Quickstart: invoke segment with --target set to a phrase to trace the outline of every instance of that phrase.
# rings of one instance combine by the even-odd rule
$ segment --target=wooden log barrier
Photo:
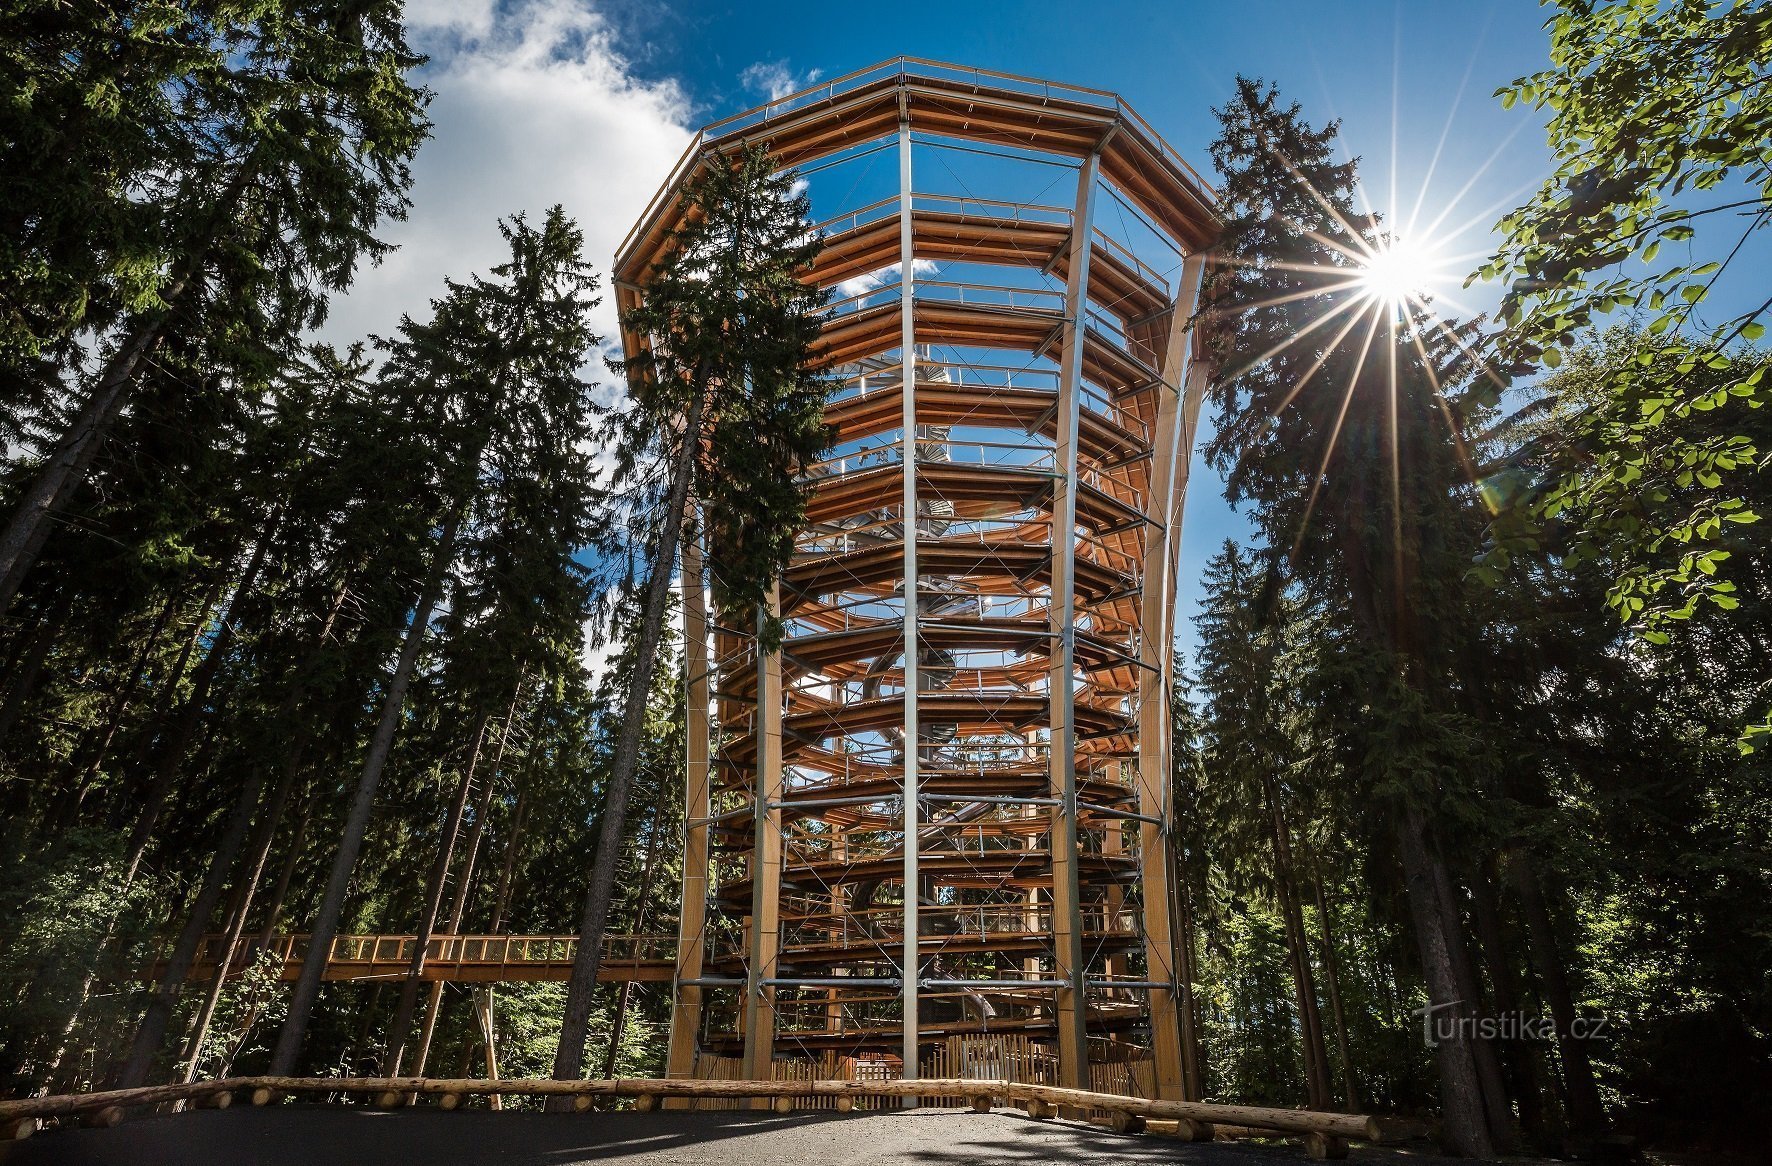
[[[259,1076],[91,1093],[0,1101],[0,1133],[14,1136],[26,1121],[34,1131],[38,1119],[83,1114],[113,1106],[128,1108],[182,1100],[200,1106],[225,1107],[237,1092],[257,1100],[259,1094],[350,1094],[368,1095],[384,1105],[399,1105],[415,1095],[522,1096],[593,1098],[601,1096],[635,1098],[635,1109],[651,1110],[661,1098],[704,1098],[785,1100],[790,1110],[798,1098],[863,1098],[941,1097],[967,1101],[997,1097],[1037,1115],[1059,1106],[1176,1122],[1179,1128],[1209,1137],[1213,1122],[1293,1135],[1323,1134],[1324,1156],[1334,1156],[1334,1140],[1385,1141],[1407,1135],[1408,1123],[1384,1123],[1369,1115],[1139,1098],[1021,1083],[947,1079],[908,1081],[722,1081],[691,1079],[624,1079],[564,1081],[545,1079],[313,1078]]]

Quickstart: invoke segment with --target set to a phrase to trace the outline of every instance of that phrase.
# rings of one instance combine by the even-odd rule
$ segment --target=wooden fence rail
[[[111,1125],[122,1119],[124,1108],[184,1100],[200,1107],[225,1108],[238,1093],[260,1106],[284,1094],[372,1094],[382,1106],[396,1106],[416,1095],[435,1095],[444,1108],[454,1109],[468,1096],[521,1095],[574,1098],[575,1109],[588,1109],[595,1097],[634,1098],[641,1109],[652,1109],[661,1098],[770,1099],[781,1113],[793,1110],[797,1099],[837,1098],[837,1109],[848,1111],[858,1098],[961,1098],[982,1112],[998,1100],[1027,1109],[1034,1116],[1052,1116],[1053,1108],[1106,1111],[1115,1130],[1136,1133],[1147,1119],[1177,1123],[1180,1135],[1198,1140],[1211,1138],[1214,1125],[1222,1124],[1265,1133],[1304,1136],[1307,1150],[1315,1157],[1345,1156],[1347,1140],[1392,1141],[1414,1132],[1412,1127],[1367,1115],[1129,1097],[1042,1085],[970,1079],[939,1079],[911,1081],[631,1079],[606,1080],[386,1078],[304,1078],[257,1076],[0,1102],[0,1136],[28,1137],[43,1118],[75,1116],[94,1124]]]

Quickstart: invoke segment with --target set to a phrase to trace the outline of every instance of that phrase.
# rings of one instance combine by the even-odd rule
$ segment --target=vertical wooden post
[[[1102,909],[1102,929],[1114,930],[1125,906],[1125,889],[1120,882],[1112,882],[1104,888],[1104,901]],[[1125,854],[1125,823],[1115,819],[1103,833],[1102,848],[1103,855],[1110,858]],[[1105,957],[1105,973],[1110,978],[1119,976],[1126,971],[1126,958],[1125,954],[1115,953]],[[1084,922],[1086,933],[1088,920],[1085,915]]]
[[[700,532],[683,545],[682,580],[685,627],[684,668],[686,711],[685,830],[679,922],[670,1035],[665,1076],[672,1078],[694,1077],[705,990],[697,983],[704,969],[711,803],[708,626]],[[668,1098],[666,1108],[687,1108],[689,1099]]]
[[[494,1081],[500,1079],[496,1049],[496,1035],[494,1005],[495,985],[488,984],[485,989],[474,993],[474,1006],[485,1044],[485,1058],[487,1079]],[[498,1093],[489,1094],[489,1105],[492,1110],[502,1110],[502,1099]]]
[[[772,1080],[776,989],[765,982],[777,974],[780,939],[780,887],[783,861],[782,768],[782,660],[780,651],[764,651],[759,639],[756,649],[758,672],[756,723],[757,743],[753,804],[752,899],[750,956],[746,989],[745,1074],[752,1080]],[[767,601],[770,616],[780,615],[779,583],[772,586]],[[767,1108],[770,1099],[760,1097],[756,1107]]]
[[[1051,529],[1051,576],[1049,619],[1052,651],[1049,686],[1049,785],[1059,804],[1051,809],[1049,841],[1053,882],[1052,919],[1058,978],[1066,985],[1056,990],[1060,1080],[1065,1087],[1088,1090],[1086,972],[1080,910],[1074,699],[1075,537],[1077,506],[1077,474],[1083,344],[1099,155],[1096,151],[1081,163],[1069,248],[1065,317],[1063,322],[1055,464],[1058,475]]]
[[[1157,1098],[1184,1099],[1191,1090],[1181,1050],[1182,1025],[1192,1023],[1178,1006],[1186,964],[1176,958],[1172,832],[1173,795],[1172,722],[1173,612],[1174,604],[1173,549],[1179,545],[1181,510],[1173,504],[1176,482],[1185,483],[1192,430],[1185,422],[1183,387],[1192,335],[1189,325],[1197,302],[1202,257],[1195,255],[1184,260],[1162,361],[1156,429],[1145,503],[1145,541],[1141,581],[1138,812],[1161,821],[1140,823],[1141,867],[1147,970],[1151,981],[1168,981],[1170,988],[1148,991]]]
[[[904,681],[902,822],[904,843],[901,978],[902,1008],[902,1077],[911,1081],[918,1076],[920,954],[919,949],[919,720],[918,716],[920,632],[918,556],[916,358],[914,316],[914,264],[911,126],[902,89],[898,140],[901,290],[900,337],[902,385],[901,441],[904,643],[903,664]],[[907,1105],[915,1105],[915,1098],[906,1098]]]
[[[849,921],[843,896],[844,888],[840,884],[829,887],[830,900],[829,913],[836,942],[847,948],[849,940]],[[843,1031],[843,1006],[838,988],[827,989],[826,998],[826,1023],[828,1031],[839,1034]],[[847,857],[846,834],[839,832],[833,837],[830,846],[830,860],[840,867]],[[846,968],[840,966],[832,969],[832,975],[840,977],[846,973]]]

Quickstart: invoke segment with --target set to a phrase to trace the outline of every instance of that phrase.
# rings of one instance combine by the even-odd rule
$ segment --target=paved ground
[[[4,1166],[326,1166],[570,1166],[581,1163],[621,1163],[630,1166],[1026,1166],[1154,1164],[1201,1166],[1261,1166],[1308,1161],[1300,1148],[1230,1143],[1188,1144],[1165,1137],[1126,1137],[1080,1123],[1034,1121],[1009,1110],[987,1115],[939,1110],[884,1114],[625,1113],[560,1115],[418,1108],[388,1113],[345,1107],[287,1106],[265,1109],[245,1107],[134,1119],[116,1128],[44,1131],[0,1153]],[[1384,1166],[1443,1163],[1450,1160],[1386,1150],[1355,1148],[1349,1161]]]

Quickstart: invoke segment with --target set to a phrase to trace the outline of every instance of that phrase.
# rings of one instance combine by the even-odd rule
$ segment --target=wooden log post
[[[452,1111],[458,1109],[462,1104],[464,1095],[454,1092],[442,1094],[438,1101],[439,1108],[446,1111]]]
[[[973,1094],[970,1099],[971,1110],[976,1113],[988,1113],[992,1112],[993,1105],[991,1096],[987,1094]]]
[[[1307,1154],[1310,1158],[1318,1160],[1338,1160],[1347,1158],[1349,1151],[1349,1144],[1343,1138],[1319,1132],[1312,1132],[1304,1135],[1303,1144]]]
[[[1110,1112],[1108,1119],[1108,1125],[1114,1132],[1122,1134],[1139,1134],[1144,1132],[1146,1128],[1146,1121],[1144,1117],[1123,1111],[1116,1110]]]
[[[1177,1119],[1175,1136],[1181,1140],[1193,1142],[1208,1142],[1213,1140],[1216,1134],[1216,1130],[1213,1124],[1184,1117]]]
[[[120,1106],[112,1105],[96,1110],[87,1112],[81,1115],[81,1125],[90,1128],[113,1128],[123,1121],[126,1111]]]
[[[1088,282],[1100,155],[1099,145],[1080,164],[1068,256],[1054,452],[1055,483],[1050,526],[1051,579],[1048,612],[1051,647],[1049,660],[1048,793],[1053,803],[1048,815],[1052,905],[1051,924],[1055,979],[1062,982],[1054,998],[1060,1080],[1071,1089],[1085,1092],[1090,1084],[1087,1032],[1088,992],[1081,895],[1075,663],[1076,585],[1079,444]]]
[[[795,1099],[788,1095],[781,1095],[774,1098],[772,1106],[775,1113],[784,1115],[792,1113],[795,1107]]]
[[[657,1108],[659,1099],[657,1093],[641,1093],[636,1098],[634,1107],[637,1112],[651,1112]]]
[[[277,1092],[267,1087],[261,1086],[252,1090],[249,1097],[250,1104],[256,1107],[264,1107],[277,1098]]]
[[[7,1120],[0,1128],[0,1139],[7,1141],[13,1141],[22,1140],[31,1136],[38,1130],[40,1119],[33,1117],[18,1117]]]
[[[581,1094],[573,1099],[572,1108],[573,1112],[578,1113],[584,1113],[589,1111],[593,1108],[594,1100],[592,1096],[588,1094]]]
[[[844,1095],[837,1098],[835,1104],[836,1111],[840,1113],[849,1113],[853,1111],[855,1104],[853,1096]]]
[[[230,1090],[220,1090],[201,1096],[196,1100],[196,1104],[201,1108],[219,1110],[224,1110],[232,1104],[233,1096]]]

